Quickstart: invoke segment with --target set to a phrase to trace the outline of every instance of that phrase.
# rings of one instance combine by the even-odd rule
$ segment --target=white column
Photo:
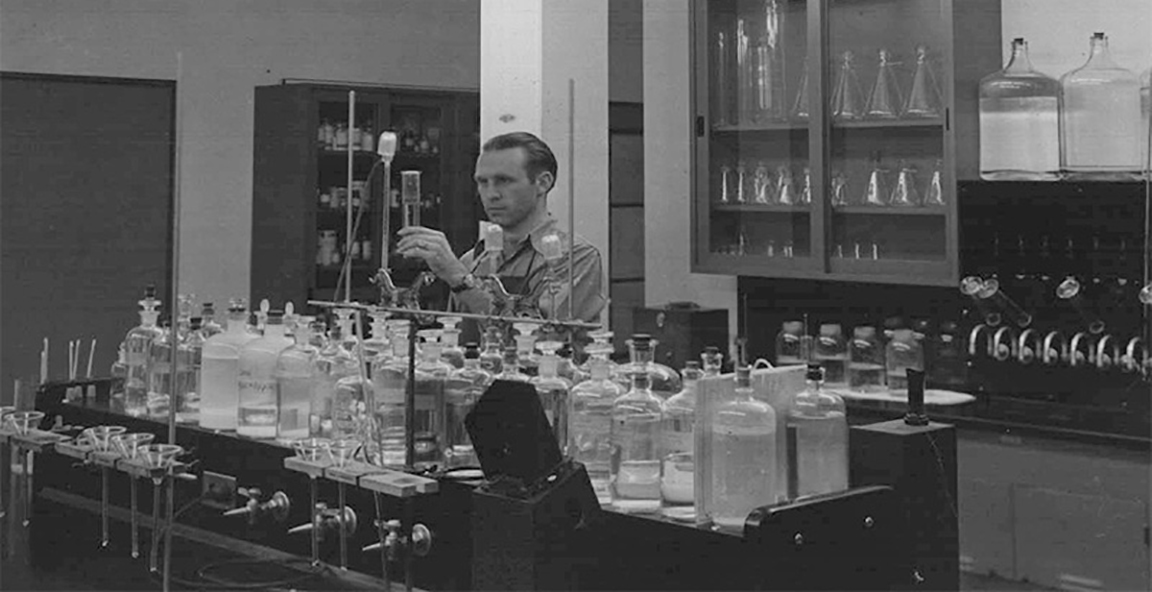
[[[607,291],[609,274],[608,167],[608,0],[481,0],[481,140],[509,131],[528,131],[541,137],[554,151],[559,164],[558,180],[548,199],[549,209],[566,229],[569,217],[569,190],[574,190],[574,221],[576,233],[598,248],[604,261],[604,286]],[[575,81],[575,101],[569,98],[569,80]],[[574,133],[570,133],[570,114],[574,114]],[[575,147],[570,160],[569,139]]]

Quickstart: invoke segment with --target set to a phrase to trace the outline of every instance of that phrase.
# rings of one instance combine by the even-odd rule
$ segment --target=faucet
[[[982,323],[974,326],[969,335],[968,346],[968,354],[970,359],[975,359],[979,354],[977,344],[982,335],[992,328]],[[991,343],[985,335],[984,353],[990,355],[992,354]]]
[[[1042,348],[1042,362],[1046,365],[1053,366],[1060,362],[1069,360],[1068,343],[1060,332],[1055,330],[1048,333],[1044,338]]]
[[[1108,370],[1115,364],[1120,363],[1121,353],[1118,344],[1113,343],[1113,337],[1110,333],[1100,338],[1096,345],[1096,365],[1099,370]],[[1112,347],[1108,347],[1111,343]]]
[[[999,328],[994,335],[991,350],[995,359],[1002,362],[1007,361],[1016,355],[1016,343],[1015,330],[1010,326],[1006,325]]]
[[[1145,360],[1148,356],[1147,350],[1144,345],[1142,338],[1137,336],[1130,339],[1126,346],[1124,355],[1121,359],[1121,366],[1123,371],[1129,373],[1139,371],[1146,365]],[[1139,358],[1136,354],[1139,353]]]
[[[1083,363],[1095,364],[1095,352],[1090,343],[1092,337],[1088,334],[1084,332],[1077,332],[1070,341],[1069,350],[1069,365],[1072,367],[1077,367]],[[1080,351],[1080,347],[1082,343],[1087,347],[1084,352]]]
[[[1031,328],[1023,331],[1020,335],[1017,348],[1017,358],[1019,362],[1026,365],[1031,363],[1043,355],[1042,346],[1039,332]]]

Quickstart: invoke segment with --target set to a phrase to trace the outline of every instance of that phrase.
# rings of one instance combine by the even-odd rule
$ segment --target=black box
[[[650,308],[638,307],[634,309],[634,329],[636,333],[649,334],[658,342],[656,361],[678,370],[683,368],[686,361],[693,360],[699,361],[699,357],[706,346],[716,346],[724,353],[728,352],[728,311],[724,309],[711,309],[701,308],[693,304],[673,303],[662,307]]]

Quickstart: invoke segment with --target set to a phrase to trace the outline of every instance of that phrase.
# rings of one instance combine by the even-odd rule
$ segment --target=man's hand
[[[398,231],[399,240],[397,250],[403,256],[423,259],[434,274],[439,278],[452,286],[459,284],[467,274],[468,270],[464,265],[454,254],[446,237],[442,232],[424,227],[413,226],[403,228]]]

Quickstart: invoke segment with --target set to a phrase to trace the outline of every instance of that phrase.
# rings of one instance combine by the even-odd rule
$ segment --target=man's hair
[[[554,185],[556,178],[558,166],[555,156],[547,144],[533,134],[526,132],[513,132],[495,136],[486,141],[482,147],[482,152],[487,152],[523,148],[525,155],[525,168],[531,180],[535,180],[540,174],[546,171],[552,174]]]

